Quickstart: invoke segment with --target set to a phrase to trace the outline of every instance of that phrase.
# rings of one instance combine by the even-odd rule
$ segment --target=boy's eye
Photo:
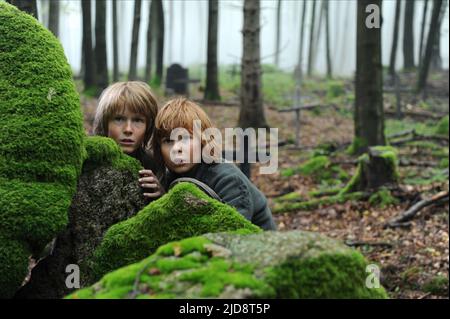
[[[125,120],[126,119],[122,116],[118,115],[113,117],[114,121],[116,121],[120,122]]]
[[[143,118],[134,118],[133,121],[137,123],[145,123],[145,119]]]

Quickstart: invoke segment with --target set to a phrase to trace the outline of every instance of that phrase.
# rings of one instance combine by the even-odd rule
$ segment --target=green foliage
[[[449,279],[443,275],[439,275],[434,277],[433,278],[423,285],[423,290],[432,294],[439,295],[444,295],[448,294],[449,284]]]
[[[179,183],[172,190],[161,198],[151,203],[134,217],[114,225],[106,233],[101,244],[96,251],[93,266],[96,279],[106,273],[117,268],[137,261],[151,254],[162,244],[188,237],[210,232],[230,231],[242,228],[255,232],[261,231],[258,227],[248,221],[233,208],[210,198],[194,185],[187,183]]]
[[[340,81],[328,81],[327,86],[328,84],[327,93],[327,99],[331,99],[344,95],[345,93],[344,83]]]
[[[439,135],[449,136],[449,116],[447,115],[440,120],[436,128],[435,133]]]
[[[393,119],[387,119],[385,122],[385,136],[388,137],[394,134],[414,129],[417,134],[426,135],[434,135],[436,130],[435,122],[425,121],[419,122],[406,118],[401,120]]]
[[[83,142],[84,134],[83,123],[79,100],[72,77],[72,73],[59,41],[33,17],[4,2],[0,2],[0,115],[3,127],[0,140],[0,233],[4,238],[0,243],[1,258],[0,267],[0,298],[10,297],[21,284],[28,267],[28,256],[37,253],[63,229],[67,222],[67,213],[71,199],[76,189],[77,181],[85,155]]]
[[[443,168],[448,168],[449,166],[449,160],[448,158],[444,158],[440,161],[439,166],[439,167],[445,169]]]

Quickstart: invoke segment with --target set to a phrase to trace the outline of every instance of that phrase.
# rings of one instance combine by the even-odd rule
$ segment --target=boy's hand
[[[165,192],[164,188],[162,186],[157,178],[151,170],[144,170],[146,169],[139,171],[140,176],[139,180],[138,180],[141,187],[145,189],[144,193],[144,197],[149,198],[156,198],[162,196]]]

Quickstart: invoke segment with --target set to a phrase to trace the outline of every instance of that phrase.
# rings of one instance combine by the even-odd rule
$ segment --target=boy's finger
[[[155,182],[155,178],[153,177],[142,177],[144,178],[140,178],[139,181],[140,182]]]
[[[143,194],[145,197],[152,198],[160,197],[161,195],[161,193],[159,192],[155,192],[157,193],[145,193]]]
[[[158,186],[159,185],[152,183],[154,184],[150,184],[146,183],[147,184],[142,184],[141,187],[146,188],[157,188]]]

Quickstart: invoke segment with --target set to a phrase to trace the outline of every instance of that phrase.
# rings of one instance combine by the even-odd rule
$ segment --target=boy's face
[[[201,145],[195,145],[200,143],[190,135],[185,136],[181,137],[177,140],[172,140],[168,137],[161,140],[161,151],[164,162],[167,168],[171,171],[175,173],[180,174],[187,173],[197,165],[197,163],[194,163],[194,151],[201,149]]]
[[[125,154],[130,154],[137,150],[143,143],[147,126],[145,116],[130,111],[126,108],[123,113],[118,113],[112,116],[108,123],[108,136],[116,141]]]

